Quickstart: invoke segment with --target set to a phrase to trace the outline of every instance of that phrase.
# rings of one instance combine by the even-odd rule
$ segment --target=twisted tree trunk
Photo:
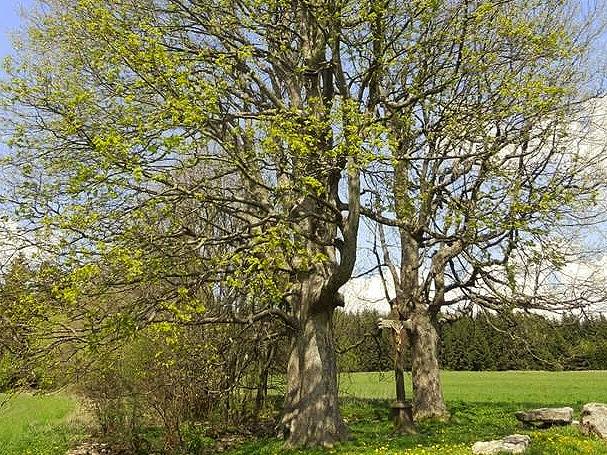
[[[293,337],[287,371],[287,382],[288,386],[283,419],[283,424],[287,434],[287,446],[297,447],[314,446],[332,447],[337,443],[348,438],[349,434],[340,413],[338,401],[337,367],[332,324],[333,308],[329,307],[305,315],[299,332]]]

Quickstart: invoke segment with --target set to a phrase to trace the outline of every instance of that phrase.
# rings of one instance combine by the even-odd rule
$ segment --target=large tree
[[[557,227],[572,223],[573,215],[592,205],[605,181],[599,174],[605,155],[605,143],[593,143],[591,149],[579,145],[587,131],[583,124],[594,115],[595,106],[584,63],[588,34],[580,28],[575,2],[545,0],[493,2],[479,1],[437,2],[420,23],[416,59],[396,69],[386,68],[383,80],[384,93],[400,93],[399,103],[387,103],[386,128],[393,141],[386,163],[371,166],[366,173],[371,195],[363,212],[377,222],[377,246],[382,248],[379,265],[389,268],[396,290],[395,304],[411,345],[415,416],[419,419],[448,416],[441,389],[437,353],[437,321],[447,306],[459,309],[473,305],[508,316],[514,308],[547,310],[580,307],[596,300],[571,299],[555,288],[556,273],[549,278],[546,270],[556,271],[565,263],[567,251],[558,239]],[[403,91],[403,76],[408,78],[407,90]]]
[[[332,333],[332,310],[341,303],[337,291],[349,278],[355,262],[359,214],[359,170],[374,147],[375,134],[363,99],[365,88],[351,85],[365,76],[370,63],[362,59],[362,68],[343,69],[353,50],[366,48],[365,40],[356,34],[345,44],[345,30],[366,28],[366,5],[304,2],[204,2],[184,0],[86,0],[76,1],[42,1],[21,41],[17,58],[8,63],[4,89],[13,154],[7,164],[13,186],[4,199],[14,203],[17,215],[45,260],[57,262],[50,290],[61,325],[52,331],[59,339],[93,343],[166,320],[187,323],[250,323],[273,316],[293,331],[283,423],[291,445],[331,445],[348,435],[337,404],[337,375]],[[230,306],[213,305],[223,291],[239,295]]]

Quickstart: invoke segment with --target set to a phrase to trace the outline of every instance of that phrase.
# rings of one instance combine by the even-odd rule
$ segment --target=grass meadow
[[[548,430],[523,430],[512,414],[519,409],[547,406],[572,406],[578,414],[583,404],[592,401],[607,402],[607,372],[601,371],[584,372],[443,372],[443,381],[445,396],[452,414],[451,421],[444,423],[430,422],[419,425],[417,435],[403,436],[392,434],[388,410],[394,387],[392,375],[388,373],[363,373],[343,374],[340,379],[343,413],[352,431],[352,440],[328,451],[318,450],[284,451],[281,441],[273,438],[251,439],[239,446],[228,451],[230,455],[318,454],[451,455],[471,454],[470,446],[474,441],[497,438],[516,432],[530,434],[533,440],[528,455],[607,454],[607,442],[594,437],[583,436],[576,427],[555,428]],[[64,455],[68,447],[85,437],[83,418],[76,398],[64,393],[47,395],[22,394],[15,396],[0,407],[0,455]]]
[[[69,447],[85,437],[81,413],[76,398],[64,393],[37,395],[23,393],[18,395],[0,395],[0,455],[64,455]]]
[[[449,402],[458,401],[474,403],[534,403],[557,404],[582,404],[592,401],[607,401],[607,371],[579,371],[557,372],[531,371],[478,372],[464,371],[444,371],[441,376],[445,399]],[[380,373],[346,373],[341,375],[340,386],[343,397],[351,396],[359,398],[390,399],[394,396],[394,381],[392,372]],[[411,391],[410,381],[407,386],[407,392]],[[406,377],[410,380],[410,375]]]

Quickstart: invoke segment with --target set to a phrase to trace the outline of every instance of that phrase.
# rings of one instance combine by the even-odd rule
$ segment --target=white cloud
[[[390,306],[388,301],[385,296],[384,286],[381,277],[377,274],[350,279],[339,291],[344,295],[345,302],[344,311],[351,313],[357,313],[366,310],[375,310],[385,314],[390,313]],[[389,297],[393,298],[395,294],[393,281],[390,276],[386,277]]]

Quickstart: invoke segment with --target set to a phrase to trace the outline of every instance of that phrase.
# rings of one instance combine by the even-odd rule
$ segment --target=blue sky
[[[0,0],[0,55],[4,56],[10,53],[11,47],[9,33],[18,27],[21,21],[19,11],[23,8],[31,7],[33,0]]]

